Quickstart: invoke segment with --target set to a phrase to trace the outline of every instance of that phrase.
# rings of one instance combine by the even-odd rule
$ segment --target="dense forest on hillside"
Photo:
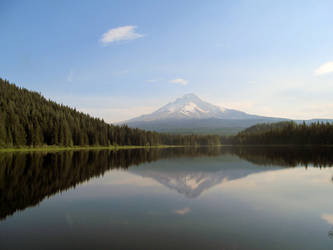
[[[36,147],[47,145],[68,146],[106,146],[117,145],[140,146],[171,145],[218,145],[222,144],[243,145],[333,145],[333,123],[324,123],[298,124],[294,122],[282,122],[266,124],[259,124],[246,129],[233,136],[206,135],[188,134],[172,134],[153,132],[135,128],[130,128],[125,125],[118,126],[106,123],[101,119],[95,118],[71,108],[46,99],[41,94],[19,87],[0,78],[0,147],[4,148],[29,146]]]
[[[77,111],[75,108],[71,108],[46,99],[41,94],[19,87],[0,78],[0,147],[40,146],[47,145],[72,146],[78,146],[97,145],[101,146],[118,145],[136,145],[140,146],[165,145],[215,145],[220,143],[220,136],[208,135],[179,135],[163,134],[137,129],[130,128],[125,125],[119,126],[108,124],[102,120]]]
[[[222,138],[222,143],[228,144],[239,145],[333,145],[333,124],[329,123],[323,123],[317,122],[309,124],[304,123],[300,124],[293,122],[278,122],[280,123],[264,124],[259,124],[251,127],[240,132],[235,136]]]

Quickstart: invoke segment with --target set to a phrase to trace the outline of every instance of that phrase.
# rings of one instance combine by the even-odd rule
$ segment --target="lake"
[[[94,151],[69,151],[49,153],[0,153],[0,249],[183,249],[333,249],[333,180],[333,148],[245,148],[202,147],[197,148],[139,149],[111,151],[106,150]]]

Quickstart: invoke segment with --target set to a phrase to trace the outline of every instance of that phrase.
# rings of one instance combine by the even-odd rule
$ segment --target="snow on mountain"
[[[145,122],[163,120],[170,120],[193,119],[207,119],[211,118],[224,119],[247,119],[256,118],[259,116],[251,115],[247,114],[247,113],[235,110],[223,108],[217,106],[204,101],[194,94],[187,94],[182,97],[162,107],[156,111],[150,114],[137,117],[130,120],[127,122],[136,122],[140,121]]]
[[[211,159],[204,158],[202,159],[198,158],[194,161],[188,158],[183,158],[182,160],[176,159],[161,160],[158,164],[155,163],[147,164],[138,168],[130,168],[128,171],[139,176],[152,179],[166,187],[188,198],[197,198],[203,193],[216,186],[222,184],[224,184],[233,180],[241,179],[249,175],[266,171],[270,171],[278,169],[277,167],[272,167],[262,168],[247,162],[241,161],[238,157],[229,155],[221,155]]]
[[[259,123],[271,123],[291,120],[284,118],[259,116],[257,115],[252,115],[241,111],[219,107],[204,101],[194,94],[187,94],[182,97],[175,100],[162,107],[150,114],[144,115],[125,121],[118,123],[121,124],[126,124],[130,127],[132,127],[160,132],[168,132],[172,133],[181,131],[183,133],[200,133],[209,134],[214,133],[225,134],[236,133],[244,129]],[[304,121],[309,124],[318,121],[321,122],[333,122],[332,119],[313,119]],[[304,120],[294,120],[296,122],[301,124]]]

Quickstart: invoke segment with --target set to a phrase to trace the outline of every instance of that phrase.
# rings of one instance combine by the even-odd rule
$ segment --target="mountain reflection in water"
[[[125,169],[136,175],[152,178],[163,185],[182,194],[188,198],[195,198],[201,195],[204,191],[224,182],[245,177],[250,174],[270,170],[274,168],[302,166],[331,167],[333,163],[333,150],[329,148],[275,148],[219,147],[206,147],[194,148],[186,148],[150,149],[141,149],[110,151],[106,150],[96,151],[70,151],[50,153],[0,153],[0,219],[3,219],[19,210],[39,204],[42,200],[55,194],[76,186],[94,177],[102,176],[106,171],[114,169]],[[146,163],[151,162],[161,160],[156,168]],[[208,156],[211,161],[208,167],[204,166]],[[135,165],[141,165],[137,168],[131,167]],[[201,162],[202,157],[206,160]],[[243,164],[239,164],[241,159]]]

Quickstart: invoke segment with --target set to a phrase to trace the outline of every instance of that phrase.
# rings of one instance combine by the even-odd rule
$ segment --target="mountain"
[[[219,140],[218,136],[177,136],[154,133],[143,130],[108,124],[101,119],[95,118],[80,112],[73,108],[59,104],[47,99],[40,94],[17,86],[6,81],[0,78],[0,148],[25,147],[36,147],[48,145],[65,146],[108,146],[115,145],[138,146],[165,145],[169,144],[174,145],[202,144],[199,142],[214,144]]]
[[[237,156],[227,155],[222,155],[209,158],[205,157],[201,158],[196,158],[194,162],[192,158],[174,159],[161,160],[157,163],[149,163],[142,165],[138,168],[129,168],[129,172],[142,177],[152,179],[156,181],[169,189],[174,191],[188,198],[194,199],[199,197],[200,195],[218,185],[227,183],[233,180],[241,179],[253,174],[280,169],[280,167],[259,167],[251,163],[241,160]]]
[[[283,121],[287,119],[279,118],[267,117],[249,114],[238,110],[223,108],[204,101],[194,94],[187,94],[164,106],[150,114],[140,116],[124,122],[130,127],[134,127],[161,132],[202,133],[220,133],[228,131],[232,133],[238,132],[243,129],[259,123]]]
[[[260,116],[252,115],[239,111],[230,109],[222,108],[204,101],[194,94],[187,94],[182,97],[162,107],[156,111],[152,113],[147,115],[143,115],[132,119],[128,121],[129,123],[136,122],[146,122],[168,120],[197,119],[208,119],[212,118],[221,119],[253,119],[260,118]]]

